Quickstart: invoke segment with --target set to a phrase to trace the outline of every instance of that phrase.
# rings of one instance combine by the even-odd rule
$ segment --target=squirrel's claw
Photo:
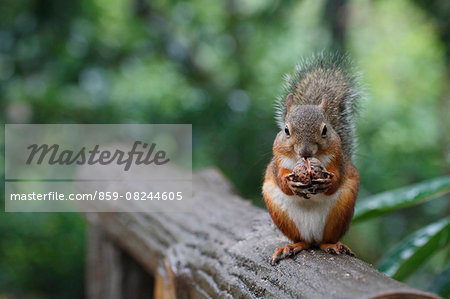
[[[270,260],[270,264],[272,265],[276,265],[279,261],[288,257],[296,255],[299,252],[310,247],[310,244],[307,243],[302,241],[294,244],[288,244],[284,247],[276,248],[272,257]]]
[[[310,186],[309,184],[305,184],[300,182],[291,181],[290,180],[289,185],[295,188],[306,188]]]
[[[289,187],[295,195],[301,196],[307,199],[309,198],[308,193],[312,193],[310,192],[308,192],[308,188],[312,187],[311,186],[311,185],[300,183],[302,182],[297,182],[288,180],[287,183]]]
[[[313,185],[314,183],[319,184],[323,184],[330,183],[333,181],[329,178],[325,179],[313,179],[312,181]]]
[[[333,176],[329,176],[325,178],[320,178],[312,179],[312,184],[325,185],[330,185],[333,181],[332,179],[334,175]]]
[[[330,178],[324,178],[322,179],[316,179],[312,180],[312,186],[308,191],[313,194],[325,192],[331,187],[332,183],[332,179]]]
[[[276,249],[271,259],[270,258],[270,263],[271,265],[275,265],[281,260],[292,255],[291,250],[286,246],[287,247],[277,248]]]
[[[289,173],[291,174],[284,175],[284,179],[285,178],[289,181],[293,181],[295,177],[295,174],[293,173]]]
[[[340,242],[336,242],[338,243],[326,243],[320,244],[320,249],[328,253],[335,254],[346,254],[354,257],[355,255],[350,249],[349,247],[344,244]]]

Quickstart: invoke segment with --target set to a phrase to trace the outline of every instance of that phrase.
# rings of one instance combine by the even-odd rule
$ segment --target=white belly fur
[[[328,196],[321,194],[311,195],[309,199],[294,195],[292,196],[287,195],[273,182],[269,182],[264,185],[265,193],[266,191],[270,195],[276,205],[281,209],[286,212],[291,219],[295,224],[301,236],[302,240],[313,243],[321,243],[323,238],[323,234],[326,223],[327,217],[332,207],[339,197],[340,191],[330,196]]]

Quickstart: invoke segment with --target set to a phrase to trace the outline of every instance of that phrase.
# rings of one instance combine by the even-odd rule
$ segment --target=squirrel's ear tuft
[[[325,111],[327,109],[328,99],[327,95],[323,95],[322,98],[321,104],[318,106],[320,107]]]
[[[289,94],[286,99],[286,110],[288,113],[293,103],[294,99],[294,97],[292,93],[289,93]]]

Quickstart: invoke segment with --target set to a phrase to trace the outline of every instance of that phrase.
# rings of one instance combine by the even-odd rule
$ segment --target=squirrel
[[[315,246],[328,253],[354,255],[350,248],[338,241],[347,231],[352,218],[359,185],[359,173],[351,161],[355,145],[355,131],[354,118],[362,95],[358,90],[358,77],[352,70],[348,56],[337,54],[328,55],[321,53],[307,60],[303,60],[296,68],[293,75],[286,75],[285,95],[277,99],[278,105],[277,122],[280,129],[273,144],[273,157],[266,170],[262,191],[264,199],[272,220],[281,232],[294,243],[276,249],[270,261],[273,266],[280,260],[294,255],[303,250]],[[320,186],[304,190],[302,183],[288,179],[292,174],[297,162],[309,158],[318,159],[331,175],[322,181]],[[306,197],[304,192],[309,193]]]

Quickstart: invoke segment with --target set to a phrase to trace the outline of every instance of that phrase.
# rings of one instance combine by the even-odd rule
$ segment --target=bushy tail
[[[294,94],[294,104],[301,105],[320,105],[325,96],[327,100],[327,104],[325,109],[325,113],[334,130],[340,135],[343,150],[351,157],[353,153],[356,140],[354,118],[357,112],[357,105],[359,101],[363,96],[360,90],[359,74],[354,71],[350,60],[347,55],[333,54],[326,54],[322,52],[300,62],[296,67],[293,75],[289,74],[285,75],[285,93],[277,99],[277,108],[278,112],[276,118],[280,129],[284,129],[284,121],[286,114],[286,98],[289,93]]]

